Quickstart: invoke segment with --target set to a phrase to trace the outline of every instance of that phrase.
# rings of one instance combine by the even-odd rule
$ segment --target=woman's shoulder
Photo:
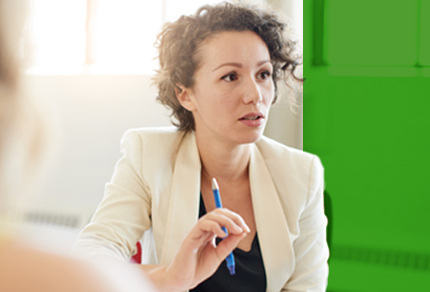
[[[324,183],[324,169],[319,157],[313,154],[302,151],[302,150],[287,146],[267,137],[263,137],[257,144],[258,149],[263,159],[271,174],[273,180],[278,190],[294,190],[294,194],[295,198],[301,198],[304,205],[309,199],[307,195],[312,194],[316,194],[316,190]],[[301,192],[304,196],[298,196]],[[285,194],[292,193],[287,191]]]
[[[285,162],[286,159],[291,163],[311,163],[314,161],[320,162],[319,158],[315,155],[293,147],[287,146],[270,138],[263,136],[257,144],[257,148],[258,147],[262,155],[265,160],[276,160]]]
[[[129,129],[123,136],[121,140],[121,146],[123,150],[133,151],[137,151],[141,153],[144,151],[150,151],[154,150],[158,152],[165,150],[168,151],[178,146],[182,138],[186,133],[182,131],[178,131],[176,127],[147,127],[143,128],[137,128]]]
[[[137,128],[128,130],[123,136],[121,140],[121,151],[125,159],[127,159],[133,166],[137,170],[146,177],[152,176],[156,170],[163,172],[170,168],[173,165],[182,143],[185,137],[190,137],[191,133],[188,134],[183,131],[179,131],[174,127],[156,127],[152,128]]]
[[[122,140],[127,140],[139,138],[140,139],[145,139],[149,141],[155,139],[175,139],[184,135],[184,132],[176,129],[178,128],[171,126],[165,127],[150,127],[134,128],[127,130],[123,136]]]
[[[257,144],[258,149],[262,156],[273,177],[285,179],[285,174],[288,173],[297,181],[301,181],[305,182],[311,180],[317,180],[323,177],[324,168],[318,156],[292,147],[287,146],[267,137],[263,137]]]

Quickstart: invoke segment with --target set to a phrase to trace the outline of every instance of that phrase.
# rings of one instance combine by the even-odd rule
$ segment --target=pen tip
[[[219,189],[217,182],[215,178],[213,178],[212,181],[212,188],[213,190],[218,189]]]

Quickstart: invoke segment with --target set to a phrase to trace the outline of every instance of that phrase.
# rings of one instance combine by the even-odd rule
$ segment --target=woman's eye
[[[226,75],[221,78],[222,79],[229,82],[237,80],[237,74],[235,73],[230,73]]]
[[[264,71],[259,74],[259,78],[264,80],[270,78],[271,74],[269,71]]]

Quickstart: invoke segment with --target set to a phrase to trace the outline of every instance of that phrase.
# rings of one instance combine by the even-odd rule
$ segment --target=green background
[[[341,0],[304,0],[304,75],[306,79],[304,87],[304,150],[316,154],[320,157],[325,168],[326,191],[332,200],[331,226],[332,234],[330,268],[328,291],[430,291],[430,158],[429,152],[430,114],[430,0],[410,0],[406,1],[370,0],[353,1]]]

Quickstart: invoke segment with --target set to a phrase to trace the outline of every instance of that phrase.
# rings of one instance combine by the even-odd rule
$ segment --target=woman
[[[26,198],[22,195],[33,188],[31,182],[35,180],[49,143],[46,143],[50,136],[42,117],[30,100],[19,94],[20,80],[18,56],[21,32],[24,22],[25,1],[18,1],[0,0],[0,291],[15,292],[29,291],[40,292],[71,292],[80,291],[95,292],[144,291],[148,292],[155,291],[141,273],[128,265],[120,265],[107,261],[98,263],[36,249],[31,242],[24,242],[15,235],[20,233],[15,223],[12,227],[9,221],[10,206],[23,205]]]
[[[155,80],[159,90],[158,100],[172,110],[177,128],[158,128],[129,130],[122,139],[123,156],[117,165],[111,181],[106,187],[105,195],[91,222],[81,233],[75,250],[94,255],[107,255],[126,261],[136,252],[136,242],[143,238],[143,268],[162,292],[176,286],[176,292],[192,288],[196,291],[325,291],[328,271],[327,263],[328,253],[325,236],[326,219],[323,210],[323,169],[317,157],[285,146],[262,136],[271,104],[277,99],[277,82],[294,76],[293,72],[298,62],[294,55],[294,43],[285,35],[286,27],[275,14],[247,6],[224,3],[200,8],[195,15],[181,18],[165,26],[158,39],[160,69]],[[233,238],[239,241],[234,252],[237,268],[236,275],[230,277],[224,264],[219,267],[219,258],[208,256],[220,248],[226,251],[224,243]],[[212,177],[217,179],[225,209],[215,209],[211,186]],[[224,237],[222,226],[231,234],[216,247],[211,244],[216,237]],[[190,245],[194,246],[196,256],[190,259]],[[180,273],[183,266],[187,272],[195,269],[196,274]],[[215,274],[208,279],[203,276],[213,270]],[[177,277],[169,277],[169,271],[173,273]]]

